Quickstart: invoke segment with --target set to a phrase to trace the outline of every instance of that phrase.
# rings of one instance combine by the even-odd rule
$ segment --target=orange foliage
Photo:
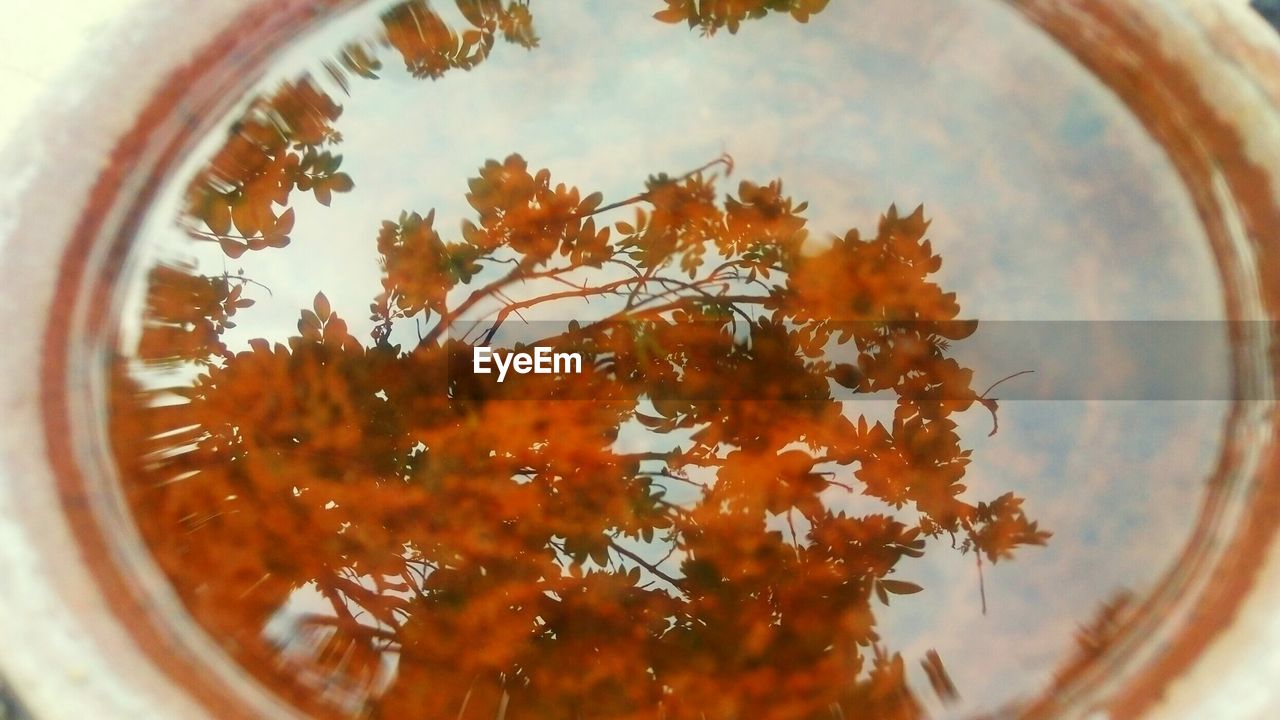
[[[497,33],[501,33],[506,41],[530,48],[536,47],[537,40],[527,2],[511,2],[504,9],[500,0],[458,0],[457,6],[472,27],[460,33],[453,30],[422,0],[400,3],[382,16],[386,42],[396,49],[403,59],[407,70],[415,77],[436,79],[452,69],[470,70],[480,63],[491,53]]]
[[[320,292],[289,338],[256,338],[235,351],[223,340],[234,313],[251,305],[244,275],[203,276],[193,267],[159,267],[151,273],[137,361],[191,366],[186,378],[158,389],[123,358],[114,369],[112,442],[139,528],[191,614],[274,688],[324,690],[315,711],[389,718],[750,718],[918,717],[922,710],[906,681],[904,658],[885,647],[876,631],[878,606],[924,589],[903,578],[934,539],[995,562],[1048,539],[1013,495],[972,503],[962,482],[969,461],[952,414],[995,402],[971,390],[972,373],[947,355],[948,343],[976,332],[977,322],[960,320],[957,300],[928,279],[942,264],[927,240],[923,208],[904,216],[891,207],[872,238],[851,231],[811,256],[804,210],[777,182],[740,182],[735,195],[719,196],[715,183],[733,167],[727,156],[681,176],[652,175],[637,195],[608,204],[513,156],[484,164],[466,188],[475,216],[453,240],[441,237],[432,211],[384,222],[375,243],[384,271],[370,342],[358,340]],[[311,191],[322,203],[354,186],[323,146],[337,143],[338,106],[305,79],[256,104],[189,190],[185,224],[197,238],[218,241],[228,257],[288,243],[291,190]],[[471,29],[457,34],[419,1],[385,14],[386,38],[416,75],[470,67],[487,55],[496,33],[530,47],[534,42],[527,5],[459,0]],[[604,314],[553,326],[534,343],[583,354],[583,374],[516,376],[499,385],[469,372],[471,347],[497,341],[510,317],[535,306],[580,308],[583,299],[603,299]],[[663,20],[684,19],[708,31],[781,9],[806,20],[823,2],[669,2]],[[897,399],[892,420],[873,423],[842,399],[878,392]],[[936,652],[923,661],[931,684],[944,700],[956,693]],[[479,338],[457,337],[458,320],[496,302]],[[357,45],[341,61],[354,74],[372,76],[378,65]],[[392,344],[398,323],[427,321],[427,331],[408,347]],[[879,501],[881,512],[858,515],[847,510],[856,495]]]
[[[178,343],[168,353],[206,361],[193,384],[167,390],[186,402],[160,407],[158,391],[140,391],[121,374],[114,411],[138,432],[116,436],[142,529],[197,619],[241,645],[263,649],[263,629],[293,590],[313,586],[331,611],[297,620],[299,637],[318,637],[307,662],[363,691],[374,715],[443,717],[470,703],[511,702],[527,717],[825,717],[832,709],[913,718],[919,708],[905,685],[901,658],[879,645],[872,602],[922,589],[897,577],[903,559],[921,556],[929,538],[948,534],[995,563],[1019,546],[1047,539],[1011,494],[976,506],[964,500],[965,452],[950,414],[972,407],[971,373],[945,355],[946,341],[974,332],[952,297],[926,279],[941,263],[928,246],[921,209],[903,218],[891,210],[871,240],[850,233],[813,257],[801,254],[805,222],[779,185],[740,184],[738,195],[717,203],[711,174],[653,178],[638,196],[606,208],[513,157],[486,165],[469,187],[479,222],[448,244],[417,214],[385,225],[377,243],[387,272],[374,316],[384,324],[434,313],[436,325],[416,346],[403,351],[377,329],[370,347],[355,339],[322,294],[300,315],[299,334],[280,344],[256,339],[240,353]],[[586,268],[606,278],[514,304],[601,295],[626,301],[611,317],[551,334],[540,343],[584,354],[588,370],[581,375],[517,377],[502,384],[481,382],[465,368],[471,344],[442,338],[463,309],[532,278],[551,278]],[[153,280],[152,322],[178,323],[173,287],[226,287],[226,281],[190,274],[176,283],[169,268]],[[836,398],[837,380],[855,393],[890,391],[899,399],[892,424],[869,423]],[[203,330],[218,335],[219,296],[188,292],[187,314],[208,314]],[[897,514],[849,515],[839,507],[850,492],[877,498]],[[634,220],[595,230],[593,215],[634,205]],[[374,691],[381,656],[398,657],[394,682]],[[171,429],[191,428],[163,453],[154,413]],[[626,425],[644,429],[646,450],[623,448]],[[856,365],[834,364],[825,353],[841,346],[856,353]],[[621,280],[596,269],[608,264],[627,269]]]
[[[654,17],[662,22],[673,23],[686,22],[690,28],[697,28],[705,35],[714,35],[717,30],[727,26],[731,34],[736,34],[744,20],[763,18],[770,13],[786,13],[800,23],[808,22],[809,18],[825,9],[830,0],[664,0],[668,7],[655,13]]]

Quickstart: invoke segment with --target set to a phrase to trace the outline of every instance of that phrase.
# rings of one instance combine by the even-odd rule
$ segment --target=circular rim
[[[1280,90],[1273,71],[1280,63],[1274,35],[1246,8],[1196,1],[1153,3],[1142,9],[1110,0],[1009,0],[1114,92],[1165,151],[1190,193],[1226,281],[1242,284],[1252,297],[1227,297],[1231,318],[1267,321],[1263,337],[1243,338],[1233,326],[1233,343],[1255,344],[1255,356],[1241,359],[1256,364],[1263,387],[1245,388],[1240,397],[1266,399],[1237,404],[1222,462],[1208,484],[1213,493],[1225,479],[1225,466],[1245,452],[1246,441],[1262,443],[1253,474],[1239,491],[1243,511],[1233,534],[1223,539],[1214,563],[1195,586],[1170,577],[1146,604],[1153,610],[1175,612],[1178,626],[1172,636],[1151,644],[1137,672],[1091,679],[1107,699],[1098,708],[1119,719],[1170,709],[1160,704],[1167,692],[1196,684],[1207,699],[1215,690],[1197,675],[1249,672],[1245,663],[1228,667],[1213,659],[1200,661],[1209,647],[1233,629],[1245,600],[1257,589],[1260,572],[1275,543],[1280,507],[1280,447],[1277,443],[1274,400],[1280,370],[1269,329],[1280,316],[1280,190],[1272,180],[1280,180]],[[1203,563],[1192,541],[1178,563]],[[1237,381],[1248,381],[1253,369],[1237,365]],[[1264,423],[1265,437],[1251,432],[1250,424]],[[1232,255],[1244,256],[1245,264],[1232,263]],[[1243,713],[1245,708],[1228,703],[1224,707]],[[1142,627],[1129,629],[1141,639]],[[1206,531],[1203,515],[1197,534]]]
[[[68,331],[76,309],[91,311],[102,297],[100,285],[86,293],[82,283],[91,270],[109,266],[117,259],[100,239],[118,222],[121,201],[147,192],[183,148],[176,136],[226,111],[227,91],[253,79],[263,61],[292,39],[297,29],[356,4],[351,0],[237,0],[218,4],[189,0],[149,0],[119,20],[117,33],[93,54],[112,57],[109,67],[83,57],[68,83],[87,89],[85,102],[63,105],[54,97],[41,108],[41,133],[21,146],[7,147],[2,164],[9,186],[0,186],[0,196],[18,208],[16,225],[7,232],[0,256],[0,301],[13,317],[39,318],[36,331],[0,355],[0,402],[10,419],[0,432],[0,563],[20,581],[0,585],[0,601],[7,610],[0,622],[0,642],[23,649],[22,658],[0,657],[0,672],[20,694],[20,703],[39,718],[223,717],[228,718],[286,717],[298,714],[223,663],[216,673],[172,633],[153,621],[158,608],[127,581],[93,507],[104,499],[83,483],[69,443],[73,427],[67,410],[80,377],[69,377],[67,360],[78,345]],[[39,615],[48,622],[28,622]]]
[[[131,717],[142,707],[151,715],[239,717],[295,715],[244,677],[211,668],[189,644],[154,620],[164,610],[129,582],[96,508],[111,501],[80,478],[70,409],[87,379],[71,360],[89,351],[75,329],[106,305],[102,270],[117,267],[129,219],[121,210],[159,184],[184,149],[182,138],[226,110],[227,91],[240,86],[302,26],[357,3],[353,0],[246,0],[227,4],[154,0],[135,11],[133,41],[114,49],[112,67],[95,69],[89,103],[73,108],[51,108],[52,120],[37,143],[11,151],[5,166],[38,168],[22,194],[22,213],[2,253],[0,296],[13,317],[37,318],[44,337],[0,356],[0,401],[11,417],[0,438],[0,547],[0,562],[32,574],[24,589],[0,591],[6,609],[48,612],[71,623],[68,641],[31,649],[35,660],[11,667],[12,658],[0,658],[0,675],[8,673],[40,717]],[[1120,97],[1166,152],[1184,180],[1221,261],[1242,247],[1252,253],[1259,305],[1252,309],[1268,319],[1280,318],[1280,206],[1270,173],[1280,174],[1280,74],[1263,70],[1280,66],[1280,43],[1243,9],[1194,0],[1004,0],[1044,30]],[[1202,609],[1120,688],[1107,688],[1105,708],[1115,717],[1132,717],[1155,707],[1163,692],[1193,686],[1208,647],[1250,630],[1239,618],[1248,596],[1280,595],[1280,589],[1257,583],[1280,517],[1280,451],[1272,431],[1248,488],[1249,509],[1193,605]],[[0,621],[0,640],[25,649],[49,629],[17,617]],[[1267,357],[1266,381],[1280,382],[1274,358]],[[50,677],[49,666],[71,670]],[[1243,114],[1222,117],[1222,108]]]

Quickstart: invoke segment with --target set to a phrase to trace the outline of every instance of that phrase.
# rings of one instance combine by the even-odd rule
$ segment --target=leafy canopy
[[[947,355],[951,343],[978,330],[961,317],[957,298],[930,280],[943,261],[930,246],[923,207],[904,215],[891,207],[867,238],[852,230],[823,244],[809,238],[804,211],[778,180],[718,188],[733,169],[728,156],[681,175],[654,174],[616,202],[561,181],[516,154],[485,162],[464,187],[473,214],[454,235],[437,226],[436,214],[406,211],[382,224],[373,242],[384,273],[368,308],[372,332],[359,339],[320,288],[291,335],[232,341],[235,325],[265,293],[241,270],[211,276],[195,265],[158,265],[149,274],[141,341],[113,367],[112,442],[139,528],[192,615],[272,687],[319,712],[376,717],[520,718],[914,718],[922,711],[900,655],[883,645],[876,617],[896,596],[923,592],[911,578],[911,560],[940,545],[995,563],[1048,539],[1011,492],[984,502],[970,500],[963,481],[970,459],[953,416],[992,401],[971,389],[972,372]],[[325,250],[289,241],[298,190],[325,204],[357,186],[331,151],[340,107],[305,78],[254,104],[190,189],[182,222],[195,240],[218,243],[228,263]],[[528,48],[536,42],[526,4],[459,2],[471,29],[453,32],[421,1],[387,12],[385,38],[414,74],[430,78],[483,61],[498,35]],[[469,372],[471,347],[510,341],[582,353],[583,374],[513,376],[500,385]],[[782,9],[803,21],[824,3],[669,3],[658,17],[712,29]],[[342,72],[369,78],[381,67],[367,47],[352,44],[341,55]],[[920,660],[939,697],[957,694],[936,652]],[[894,399],[893,418],[873,422],[858,408],[870,394]],[[426,328],[407,343],[402,327]]]

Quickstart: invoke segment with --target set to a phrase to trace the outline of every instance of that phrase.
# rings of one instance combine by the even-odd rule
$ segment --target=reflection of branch
[[[633,313],[627,310],[620,311],[592,323],[593,325],[602,326],[628,319],[638,319],[647,316],[654,316],[673,311],[695,307],[699,304],[710,304],[705,299],[685,296],[665,305],[645,308],[643,313]],[[764,304],[772,299],[767,296],[726,296],[714,296],[718,303]],[[570,332],[562,332],[554,335],[546,336],[527,344],[536,346],[541,345],[552,346],[565,339],[569,336]],[[668,297],[680,291],[670,291],[654,298]],[[634,317],[628,318],[629,313]]]
[[[643,273],[639,270],[635,264],[616,258],[610,258],[605,261],[607,262],[621,265],[629,269],[638,277],[642,277]]]
[[[499,311],[492,326],[484,334],[482,342],[486,344],[491,342],[498,329],[509,315],[514,312],[518,315],[520,309],[528,308],[546,302],[572,298],[586,298],[590,296],[608,294],[624,286],[634,283],[635,279],[629,278],[598,286],[554,293],[549,293],[525,300],[508,304]]]
[[[654,565],[646,561],[638,555],[610,540],[609,544],[612,549],[622,555],[636,562],[655,575],[669,583],[678,590],[682,592],[678,580],[677,580],[659,569]]]
[[[982,394],[977,397],[978,402],[988,409],[992,416],[993,420],[993,428],[987,437],[994,436],[998,431],[998,415],[997,417],[998,404],[997,399],[985,397],[996,387],[1006,381],[1026,374],[1033,373],[1033,370],[1024,370],[1010,375],[997,381],[987,388]]]
[[[443,313],[436,326],[428,332],[422,343],[429,346],[441,337],[448,329],[456,318],[485,297],[508,284],[519,279],[531,265],[526,257],[526,261],[519,262],[509,273],[475,290],[454,310]]]
[[[653,297],[666,297],[686,289],[700,293],[717,302],[735,302],[738,296],[716,296],[702,290],[697,286],[717,281],[706,279],[690,283],[662,277],[654,278],[644,277],[642,278],[628,278],[592,287],[571,286],[574,290],[546,294],[516,302],[512,302],[499,310],[493,324],[484,334],[482,342],[486,344],[491,342],[497,331],[511,313],[519,314],[519,309],[526,309],[547,302],[576,298],[585,298],[613,293],[626,286],[636,284],[637,291],[650,281],[677,284],[681,287]],[[749,319],[740,309],[734,308]],[[650,301],[646,298],[640,305]],[[683,298],[688,301],[696,298]],[[763,301],[765,297],[757,299]],[[626,314],[626,309],[621,314]],[[495,296],[499,293],[494,291]]]
[[[689,308],[690,303],[717,304],[729,303],[734,304],[763,304],[776,299],[768,296],[730,295],[717,295],[714,303],[710,303],[700,298],[684,297],[665,305],[645,308],[643,313],[637,313],[637,317],[661,315],[663,313]],[[608,318],[605,322],[616,320],[624,317],[626,313],[618,313]],[[654,296],[654,300],[675,294],[674,290],[661,296]],[[638,305],[636,309],[641,309]]]
[[[380,622],[393,628],[400,629],[394,613],[398,611],[410,616],[408,602],[401,598],[379,594],[356,582],[334,575],[330,575],[333,584],[317,582],[317,585],[333,604],[339,590],[345,596],[351,598],[363,609],[367,611]],[[343,609],[346,610],[346,602],[342,600]]]
[[[646,287],[650,279],[652,279],[659,266],[656,262],[646,268],[639,280],[628,296],[624,308],[629,309],[633,307],[639,295],[640,291]]]
[[[657,472],[651,474],[679,481],[699,488],[705,490],[707,489],[707,485],[703,483],[700,483],[689,478],[677,475],[664,470]]]
[[[456,308],[441,314],[441,319],[422,341],[428,345],[438,340],[448,329],[456,319],[483,299],[513,282],[531,279],[551,277],[579,269],[579,266],[572,265],[539,273],[527,273],[540,259],[526,255],[508,274],[474,291]],[[572,213],[565,219],[571,221],[593,216],[614,209],[646,200],[650,197],[647,191],[627,199],[596,208],[586,213]],[[717,165],[723,165],[726,169],[726,175],[731,174],[734,166],[733,158],[727,153],[668,182],[677,183],[695,176]]]
[[[298,621],[299,624],[332,626],[352,637],[383,640],[389,645],[381,650],[385,651],[394,646],[399,646],[400,641],[397,633],[370,626],[360,623],[350,611],[344,597],[330,585],[317,581],[315,585],[321,593],[330,603],[337,615],[333,617],[311,614],[301,616]],[[388,623],[393,627],[399,629],[395,623]]]
[[[535,259],[527,257],[516,263],[515,267],[507,274],[474,291],[455,309],[442,313],[440,319],[422,340],[423,344],[430,345],[439,339],[451,326],[453,322],[483,299],[496,293],[512,283],[527,280],[552,278],[579,269],[574,265],[533,273],[528,272],[533,266]]]
[[[336,590],[326,583],[317,582],[316,585],[319,590],[330,603],[340,617],[354,623],[359,624],[351,613],[347,605],[346,599],[341,596]]]
[[[731,155],[726,153],[713,160],[676,178],[667,181],[671,183],[678,183],[693,177],[717,165],[724,165],[726,169],[726,176],[731,175],[734,167],[734,162]],[[588,217],[647,200],[649,196],[648,191],[626,199],[596,208],[582,217]]]
[[[648,451],[646,452],[636,452],[616,455],[620,459],[635,460],[639,461],[650,460],[655,460],[668,461],[673,457],[673,452]]]
[[[659,277],[654,281],[664,284],[674,284],[679,287],[683,287],[699,294],[712,303],[720,303],[724,295],[714,295],[698,286],[702,281],[698,283],[687,283],[683,281]],[[740,315],[745,319],[747,323],[751,323],[754,319],[734,303],[728,307],[734,312]],[[704,282],[717,282],[711,276]],[[722,286],[724,290],[728,289],[729,283],[725,282]],[[736,319],[734,325],[736,328]]]
[[[256,285],[264,289],[270,297],[274,297],[274,294],[270,287],[265,284],[242,275],[232,275],[225,270],[225,263],[224,268],[223,278],[225,282],[237,281],[244,283]]]
[[[299,617],[296,621],[298,625],[317,626],[329,626],[334,627],[350,635],[376,639],[387,641],[398,645],[400,641],[399,637],[395,633],[367,625],[341,617],[335,617],[316,614],[306,614]]]
[[[1007,376],[997,381],[987,388],[984,392],[979,395],[979,397],[985,399],[986,397],[994,388],[1008,380],[1027,374],[1034,373],[1034,370],[1023,370],[1025,371],[1020,371]]]
[[[824,478],[824,482],[829,486],[834,486],[842,488],[852,493],[854,489],[852,485],[838,481],[832,479]]]
[[[981,556],[981,550],[975,547],[975,555],[979,581],[981,604],[982,613],[985,617],[987,613],[987,605],[985,593],[985,584],[983,576],[983,570]]]
[[[231,239],[244,241],[255,240],[259,238],[259,235],[245,236],[240,234],[230,233],[219,234],[195,229],[196,228],[188,226],[184,228],[191,238],[198,241],[217,242],[221,239]]]

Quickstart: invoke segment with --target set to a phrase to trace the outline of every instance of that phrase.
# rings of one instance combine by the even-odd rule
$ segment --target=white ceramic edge
[[[1214,640],[1191,669],[1171,684],[1162,700],[1146,714],[1150,720],[1179,720],[1186,718],[1245,720],[1270,720],[1280,716],[1280,553],[1273,542],[1263,567],[1257,577],[1255,590],[1245,600],[1234,623]]]
[[[1156,720],[1191,718],[1246,720],[1267,720],[1280,716],[1280,541],[1273,541],[1255,579],[1253,588],[1240,607],[1233,623],[1215,638],[1187,672],[1170,684],[1160,702],[1149,710],[1146,717]],[[1237,66],[1230,83],[1204,72],[1198,79],[1208,98],[1234,120],[1246,136],[1247,153],[1255,162],[1269,169],[1271,178],[1280,180],[1280,120],[1275,111],[1280,99],[1275,93],[1280,71],[1278,62],[1271,77],[1256,77]],[[1280,59],[1280,37],[1244,2],[1221,3],[1208,0],[1183,0],[1190,14],[1202,28],[1225,28],[1245,44],[1268,50],[1271,56]],[[1280,228],[1275,228],[1265,242],[1280,243]],[[1271,190],[1280,198],[1280,182]],[[1261,110],[1270,104],[1271,112]]]
[[[61,257],[107,157],[169,75],[249,4],[248,0],[145,0],[109,24],[19,125],[18,137],[0,155],[0,368],[0,621],[0,670],[22,707],[41,720],[209,717],[205,709],[171,683],[121,628],[83,562],[62,511],[54,475],[46,459],[39,391],[45,316],[49,316]],[[27,236],[21,244],[14,235],[21,227]],[[38,227],[38,243],[30,229]]]

